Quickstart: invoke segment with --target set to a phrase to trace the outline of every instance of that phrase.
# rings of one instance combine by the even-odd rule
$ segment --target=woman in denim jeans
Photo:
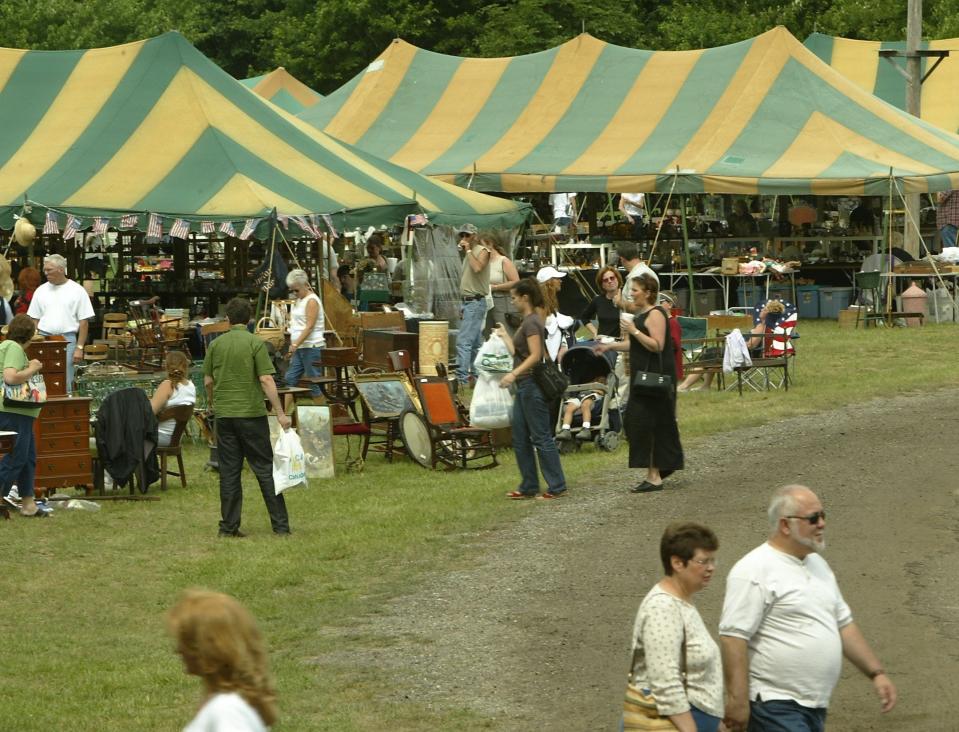
[[[287,386],[296,387],[301,377],[314,377],[320,375],[319,369],[314,365],[321,355],[321,350],[325,345],[324,330],[325,322],[321,300],[311,287],[306,272],[300,268],[290,271],[286,279],[287,286],[296,299],[291,310],[289,355],[290,361],[285,377]],[[319,396],[321,392],[318,385],[312,384],[311,389],[313,396]]]
[[[518,489],[507,493],[507,498],[519,500],[532,498],[555,499],[566,493],[566,483],[550,423],[550,409],[547,401],[532,375],[533,366],[543,360],[546,334],[543,319],[535,310],[544,304],[539,284],[533,278],[525,278],[516,283],[511,292],[512,303],[523,318],[512,339],[500,323],[496,330],[513,355],[513,369],[500,380],[501,389],[516,386],[512,417],[512,442],[522,480]],[[536,463],[536,454],[539,458],[539,466],[547,485],[547,492],[539,496],[539,482]]]

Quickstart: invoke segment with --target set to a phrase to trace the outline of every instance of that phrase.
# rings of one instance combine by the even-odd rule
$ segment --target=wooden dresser
[[[27,358],[40,360],[44,364],[42,372],[47,389],[48,400],[34,426],[37,455],[35,487],[38,496],[64,488],[83,486],[88,494],[93,491],[92,461],[90,450],[90,397],[66,397],[66,341],[43,340],[33,342],[26,347]]]

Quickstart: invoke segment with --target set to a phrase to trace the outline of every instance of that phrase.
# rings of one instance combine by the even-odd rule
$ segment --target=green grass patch
[[[414,704],[375,702],[392,681],[351,656],[382,640],[369,638],[360,620],[378,612],[391,597],[414,590],[421,573],[463,566],[471,561],[471,547],[484,532],[538,507],[504,501],[501,495],[516,486],[517,472],[509,451],[496,470],[465,473],[430,472],[402,460],[392,465],[372,453],[362,474],[346,474],[288,496],[293,538],[274,539],[254,479],[246,473],[243,540],[217,540],[218,490],[216,475],[202,470],[208,451],[198,446],[187,449],[188,488],[172,487],[159,502],[104,502],[99,514],[60,510],[50,519],[3,522],[7,562],[0,589],[8,631],[0,661],[0,677],[7,681],[8,698],[0,708],[0,730],[168,730],[181,728],[194,713],[200,688],[184,674],[163,629],[163,614],[184,587],[199,586],[233,593],[255,613],[268,640],[280,699],[280,730],[482,729],[488,722],[461,711],[444,712]],[[959,327],[929,325],[921,329],[839,330],[834,323],[802,322],[795,381],[789,392],[702,392],[680,395],[680,423],[685,440],[913,390],[929,390],[959,383],[951,354],[959,347]],[[579,488],[592,484],[598,471],[612,475],[627,462],[625,446],[612,456],[588,448],[563,460],[576,501]]]

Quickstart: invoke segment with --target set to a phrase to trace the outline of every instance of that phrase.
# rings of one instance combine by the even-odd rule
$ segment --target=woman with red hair
[[[17,280],[19,289],[21,294],[17,300],[14,314],[26,314],[29,308],[34,292],[41,283],[41,276],[39,271],[32,267],[26,267],[20,270]]]

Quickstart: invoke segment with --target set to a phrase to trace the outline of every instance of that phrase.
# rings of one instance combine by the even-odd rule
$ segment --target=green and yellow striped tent
[[[334,140],[264,101],[215,65],[175,31],[143,41],[88,51],[33,51],[0,49],[0,106],[4,111],[3,133],[0,137],[0,224],[6,228],[27,202],[34,224],[42,224],[49,209],[62,229],[70,213],[89,225],[92,217],[104,217],[113,227],[137,213],[141,230],[148,214],[160,215],[168,228],[179,217],[197,232],[205,222],[235,221],[237,233],[254,225],[257,237],[264,234],[273,218],[325,216],[340,230],[402,221],[407,214],[426,212],[433,223],[448,224],[468,221],[480,226],[514,226],[527,218],[526,207],[432,180]]]
[[[281,66],[267,74],[241,80],[242,84],[264,98],[268,100],[288,113],[295,115],[315,105],[323,97],[299,80]]]
[[[864,90],[901,109],[906,107],[906,80],[892,63],[904,68],[904,59],[885,60],[879,57],[879,50],[893,50],[905,52],[906,42],[888,42],[855,40],[812,33],[803,44],[826,63]],[[942,39],[922,43],[919,48],[927,50],[950,50],[954,53],[944,60],[922,85],[920,117],[924,120],[953,133],[959,129],[959,39]],[[923,75],[935,64],[936,58],[922,58],[921,64]]]
[[[609,44],[585,34],[548,51],[511,58],[458,58],[425,51],[397,39],[359,75],[299,116],[336,138],[430,176],[486,191],[653,191],[752,193],[878,194],[888,191],[890,172],[910,191],[939,190],[959,185],[959,138],[903,113],[867,93],[825,64],[781,26],[752,39],[713,49],[674,52],[634,50]]]

